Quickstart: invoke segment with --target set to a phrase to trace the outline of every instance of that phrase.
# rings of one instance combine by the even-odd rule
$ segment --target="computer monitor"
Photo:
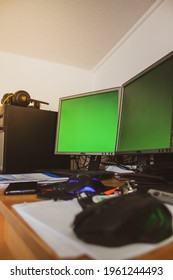
[[[60,98],[59,103],[58,118],[56,134],[55,149],[55,154],[85,155],[97,156],[108,155],[114,155],[116,150],[118,123],[119,108],[121,88],[117,87],[115,88],[90,92]]]
[[[121,112],[117,152],[122,154],[130,153],[134,154],[147,153],[173,153],[173,141],[172,137],[173,125],[173,51],[163,58],[127,82],[122,87],[122,97]]]

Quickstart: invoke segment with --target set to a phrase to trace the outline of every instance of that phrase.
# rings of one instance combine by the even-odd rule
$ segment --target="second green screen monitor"
[[[118,145],[118,152],[161,152],[168,151],[172,146],[171,138],[172,124],[172,115],[173,93],[173,79],[172,75],[173,71],[173,55],[156,64],[145,72],[123,86],[122,112],[121,113],[119,138]]]

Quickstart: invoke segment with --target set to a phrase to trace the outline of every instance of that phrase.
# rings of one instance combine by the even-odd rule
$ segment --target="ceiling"
[[[0,0],[0,36],[1,40],[0,47],[0,52],[6,52],[34,58],[50,61],[57,63],[74,66],[88,70],[93,69],[120,41],[134,27],[153,6],[159,0]]]

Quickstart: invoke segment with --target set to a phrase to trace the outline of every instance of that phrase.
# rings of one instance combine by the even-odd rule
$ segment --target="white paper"
[[[31,182],[35,181],[39,183],[48,183],[59,182],[63,182],[68,180],[68,177],[60,177],[50,176],[43,173],[24,173],[20,174],[1,174],[0,177],[0,186],[3,187],[4,185],[7,186],[7,184],[17,182]]]
[[[73,258],[78,256],[82,254],[86,254],[95,259],[105,260],[108,259],[129,259],[139,255],[143,254],[160,247],[173,241],[173,236],[159,243],[155,244],[141,244],[143,243],[134,244],[118,247],[114,247],[110,248],[102,246],[95,245],[91,245],[82,241],[78,239],[73,231],[72,224],[76,215],[82,211],[76,199],[70,201],[58,201],[54,202],[53,200],[39,202],[27,203],[13,205],[13,207],[23,218],[31,227],[57,254],[63,258],[69,257]],[[167,205],[171,212],[173,215],[173,206]]]
[[[115,173],[115,175],[121,174],[125,174],[134,173],[134,171],[129,169],[122,168],[115,165],[111,165],[106,168],[107,171],[111,171]]]

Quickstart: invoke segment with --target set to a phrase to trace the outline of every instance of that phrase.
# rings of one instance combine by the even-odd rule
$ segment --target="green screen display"
[[[80,154],[84,153],[89,154],[106,154],[115,152],[118,125],[119,95],[119,89],[117,88],[106,91],[97,92],[78,95],[60,99],[57,133],[56,140],[55,153]]]
[[[140,75],[135,79],[130,82],[125,84],[123,88],[123,96],[120,126],[118,145],[118,152],[127,151],[142,151],[153,150],[166,149],[171,147],[172,112],[173,96],[173,56],[165,61],[156,65],[156,66],[147,71],[141,76]]]

